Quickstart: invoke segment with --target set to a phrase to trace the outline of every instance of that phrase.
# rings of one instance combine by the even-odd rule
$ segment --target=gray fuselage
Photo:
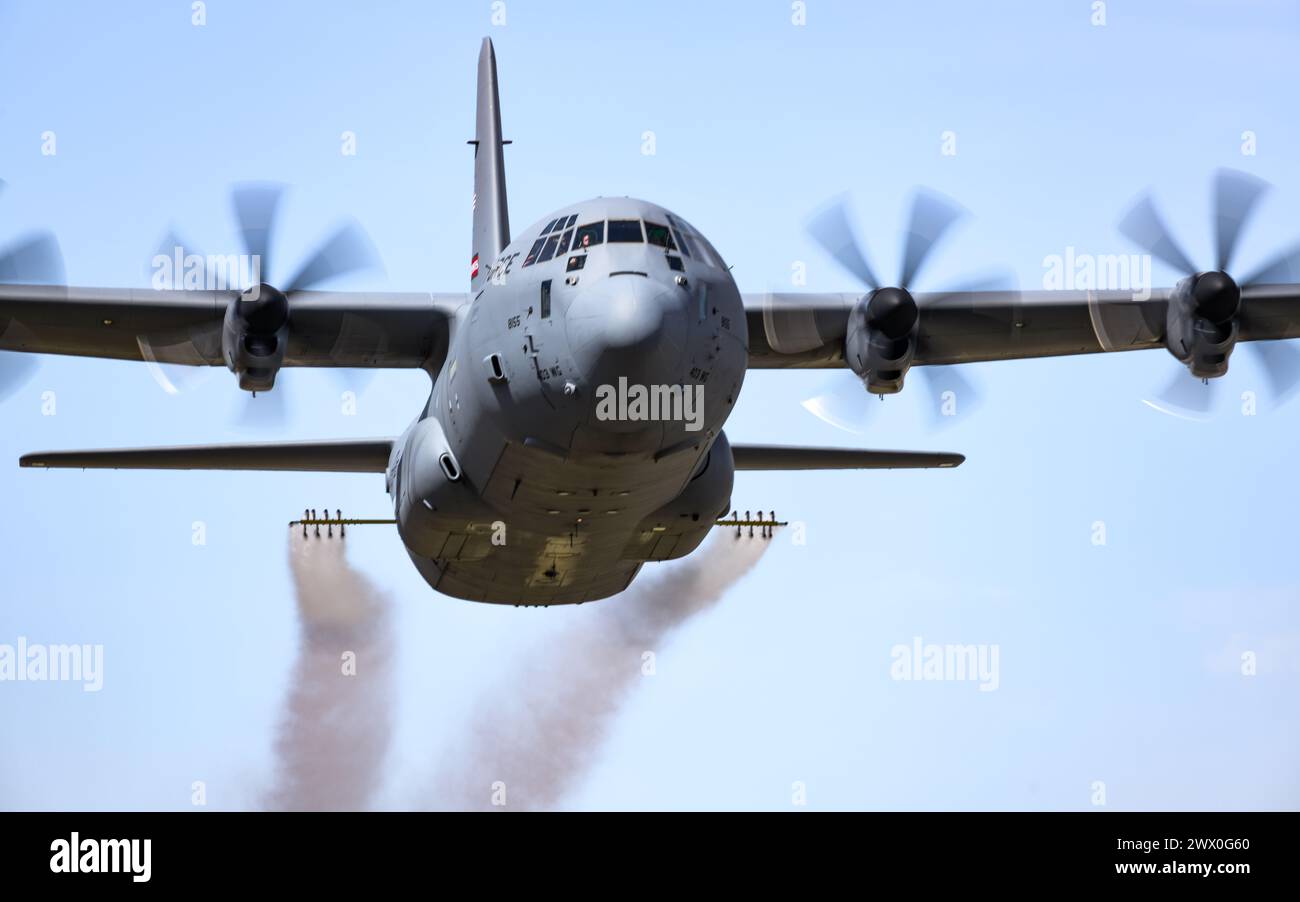
[[[459,598],[515,604],[574,603],[606,597],[625,589],[645,561],[682,557],[698,547],[716,518],[729,511],[734,462],[722,428],[740,393],[746,368],[748,339],[741,297],[729,272],[712,246],[686,222],[654,204],[627,198],[600,198],[561,209],[522,232],[499,255],[483,288],[460,313],[427,407],[395,447],[387,476],[401,536],[422,576],[439,591]]]

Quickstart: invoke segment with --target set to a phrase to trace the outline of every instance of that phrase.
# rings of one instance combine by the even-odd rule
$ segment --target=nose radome
[[[616,275],[594,282],[584,287],[569,306],[566,323],[570,346],[580,371],[591,385],[616,384],[619,377],[644,385],[679,384],[684,380],[681,371],[685,353],[687,330],[684,292],[675,285],[666,285],[638,275]]]

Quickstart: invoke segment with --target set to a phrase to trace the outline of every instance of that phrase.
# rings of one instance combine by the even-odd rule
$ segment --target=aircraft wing
[[[40,452],[21,456],[19,463],[22,468],[99,469],[242,470],[357,473],[384,473],[387,467],[395,439],[386,439],[206,445],[125,449]]]
[[[912,468],[949,468],[959,466],[965,459],[963,455],[954,453],[875,450],[846,448],[737,444],[731,445],[736,470],[781,470],[897,469]]]
[[[234,295],[230,291],[200,290],[107,289],[28,285],[0,285],[0,351],[69,355],[201,366],[223,366],[221,337],[224,314]],[[463,294],[300,291],[293,294],[289,336],[284,366],[402,368],[423,366],[446,351],[451,316],[468,298]]]
[[[938,365],[1161,348],[1165,332],[1168,289],[1159,289],[1141,301],[1126,291],[1076,291],[915,293],[919,313],[918,342],[913,365]],[[751,368],[830,368],[844,366],[843,351],[849,313],[862,293],[777,293],[744,295],[749,334]],[[1239,341],[1275,340],[1300,337],[1300,285],[1243,286]]]
[[[177,446],[167,447],[37,452],[20,457],[21,468],[79,469],[261,470],[276,471],[385,473],[395,439],[383,439]],[[961,454],[934,452],[881,451],[860,449],[738,444],[731,446],[737,470],[868,469],[954,467],[965,461]]]

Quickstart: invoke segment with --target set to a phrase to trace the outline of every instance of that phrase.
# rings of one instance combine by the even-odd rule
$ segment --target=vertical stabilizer
[[[473,235],[471,267],[471,291],[478,291],[487,280],[491,266],[510,240],[504,165],[502,136],[495,55],[490,37],[484,38],[478,61],[476,130],[474,143],[475,149]]]

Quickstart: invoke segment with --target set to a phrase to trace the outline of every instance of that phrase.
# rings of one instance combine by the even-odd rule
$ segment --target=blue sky
[[[482,36],[492,36],[499,59],[511,218],[518,228],[571,201],[600,194],[638,195],[676,210],[710,237],[744,290],[789,288],[792,265],[806,263],[809,291],[854,288],[802,231],[824,200],[845,191],[877,268],[893,271],[909,191],[922,184],[955,197],[974,214],[934,257],[921,289],[1002,265],[1036,288],[1048,254],[1131,252],[1114,227],[1133,196],[1149,186],[1194,260],[1210,259],[1209,176],[1219,165],[1245,169],[1275,184],[1238,256],[1243,272],[1298,237],[1300,125],[1293,116],[1300,14],[1293,3],[1109,2],[1100,27],[1088,2],[866,4],[808,0],[806,25],[792,25],[790,2],[563,6],[507,0],[505,25],[492,24],[493,4],[208,3],[206,27],[191,26],[188,4],[101,4],[0,1],[0,244],[33,227],[57,232],[73,285],[145,285],[149,255],[170,223],[205,249],[231,245],[228,185],[253,178],[290,182],[277,257],[289,267],[343,214],[362,221],[385,259],[387,274],[345,284],[399,290],[463,291],[468,265],[475,59]],[[1294,572],[1295,406],[1274,410],[1251,359],[1235,356],[1212,419],[1197,423],[1161,415],[1140,403],[1179,366],[1161,351],[972,366],[984,403],[950,427],[932,431],[916,392],[876,402],[867,435],[849,436],[809,416],[798,403],[826,385],[826,373],[751,372],[727,432],[733,440],[959,450],[969,461],[956,472],[738,475],[733,501],[807,523],[807,545],[780,539],[754,574],[662,648],[657,675],[632,692],[596,765],[564,804],[578,808],[790,808],[792,783],[806,784],[809,808],[1093,808],[1094,781],[1105,782],[1107,808],[1294,808],[1300,805],[1300,585]],[[0,544],[6,555],[0,639],[104,644],[104,691],[57,683],[0,683],[0,807],[189,807],[191,781],[206,780],[212,808],[250,805],[267,781],[273,735],[297,641],[283,524],[306,505],[386,516],[382,480],[371,476],[39,472],[0,467]],[[295,411],[282,433],[246,432],[232,424],[241,399],[230,373],[206,372],[167,396],[140,364],[45,358],[35,379],[0,405],[0,462],[47,448],[398,434],[418,411],[429,385],[423,373],[378,374],[345,417],[333,375],[296,370],[282,379]],[[428,590],[389,531],[353,535],[350,556],[397,604],[399,725],[381,805],[404,808],[513,658],[582,618],[585,609],[526,610],[453,601]],[[999,646],[1000,686],[890,680],[891,647],[913,640]],[[1259,390],[1259,415],[1240,415],[1240,393]],[[1240,674],[1241,652],[1258,654],[1258,675]],[[342,132],[357,134],[357,156],[340,154]],[[956,132],[956,156],[939,152],[946,131]],[[40,153],[45,131],[56,133],[57,155]],[[1257,154],[1241,154],[1244,131],[1256,134]],[[207,545],[192,545],[193,523],[206,524]],[[1156,262],[1158,285],[1176,276]]]

